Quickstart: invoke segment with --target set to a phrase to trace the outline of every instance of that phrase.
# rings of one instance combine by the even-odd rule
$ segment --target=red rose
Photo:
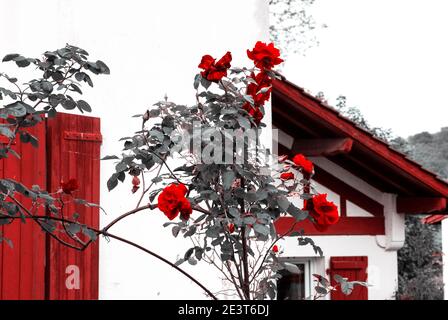
[[[71,195],[73,191],[77,190],[79,187],[78,183],[76,179],[70,179],[66,182],[61,182],[61,187],[63,192]]]
[[[315,222],[314,224],[317,230],[321,231],[325,231],[330,225],[337,223],[339,219],[339,215],[337,206],[332,202],[327,200],[327,194],[320,194],[315,196],[311,199],[304,202],[305,210],[308,210],[310,215],[314,218]]]
[[[192,212],[192,208],[190,202],[184,197],[188,191],[184,184],[170,184],[169,186],[165,187],[158,197],[158,208],[167,216],[170,221],[177,217],[180,213],[182,218],[185,220],[188,220]]]
[[[235,231],[235,227],[233,223],[229,223],[227,227],[230,233],[233,233]]]
[[[269,100],[272,89],[271,84],[272,86],[272,80],[265,72],[261,72],[256,75],[251,74],[251,78],[255,80],[256,83],[251,82],[247,87],[247,94],[252,96],[254,100],[254,105],[263,105],[265,101]]]
[[[208,80],[213,82],[217,82],[227,75],[227,69],[231,67],[230,63],[232,59],[231,53],[227,52],[218,62],[215,62],[215,59],[209,55],[204,55],[202,58],[201,63],[197,66],[205,71],[201,71],[201,76]]]
[[[243,109],[247,111],[249,115],[253,118],[255,123],[258,125],[261,121],[264,116],[264,115],[260,108],[250,105],[250,103],[246,103],[243,105]]]
[[[283,62],[283,60],[279,58],[281,52],[276,48],[275,48],[273,42],[267,45],[260,41],[258,41],[252,51],[248,50],[247,51],[248,58],[254,61],[255,66],[261,69],[271,69],[275,66]]]
[[[272,247],[272,251],[275,253],[278,253],[279,249],[277,245],[275,245]]]
[[[301,154],[298,154],[294,156],[293,161],[295,165],[301,167],[304,173],[312,174],[314,167],[312,162],[307,159]]]
[[[285,180],[293,180],[295,177],[293,173],[291,172],[284,172],[286,173],[282,173],[280,176],[280,179]]]

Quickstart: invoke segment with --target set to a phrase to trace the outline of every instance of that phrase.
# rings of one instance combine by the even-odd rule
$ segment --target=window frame
[[[305,300],[312,298],[312,293],[314,292],[313,288],[314,288],[313,282],[314,280],[312,275],[315,274],[325,275],[325,264],[324,257],[305,257],[289,256],[284,257],[279,257],[279,261],[286,262],[294,264],[303,264],[305,268],[304,269],[304,278],[305,296]],[[320,298],[320,300],[324,300],[328,299],[328,294],[325,298]]]

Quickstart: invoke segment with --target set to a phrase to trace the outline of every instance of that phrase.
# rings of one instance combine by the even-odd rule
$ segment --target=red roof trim
[[[339,112],[324,104],[318,99],[307,93],[301,88],[285,80],[274,80],[273,85],[274,90],[285,96],[285,98],[292,101],[296,105],[306,109],[317,117],[330,124],[338,128],[341,132],[380,156],[398,169],[406,172],[436,192],[444,196],[448,196],[448,184],[439,178],[433,173],[423,168],[415,162],[409,159],[403,154],[390,148],[387,143],[374,137],[371,133],[359,127],[352,121],[340,115]]]
[[[437,214],[438,215],[433,215],[425,217],[421,219],[421,222],[425,224],[435,224],[440,222],[448,217],[447,215]]]

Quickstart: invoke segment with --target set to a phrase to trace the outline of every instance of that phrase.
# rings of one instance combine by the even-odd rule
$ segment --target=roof
[[[443,220],[448,217],[447,215],[435,214],[437,215],[433,215],[427,216],[421,219],[421,222],[425,224],[435,224],[439,223]]]
[[[388,143],[376,137],[370,132],[361,127],[324,102],[307,92],[302,88],[286,80],[286,79],[273,81],[273,96],[272,100],[273,116],[273,124],[293,137],[316,139],[321,138],[349,138],[353,140],[353,145],[350,152],[329,157],[333,161],[354,174],[358,176],[383,192],[394,193],[403,197],[437,197],[448,198],[448,183],[435,174],[409,158],[404,154],[390,147]],[[442,213],[448,213],[448,210],[442,210]]]

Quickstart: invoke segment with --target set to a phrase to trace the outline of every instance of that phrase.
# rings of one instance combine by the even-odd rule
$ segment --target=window
[[[282,277],[277,282],[277,300],[303,300],[309,298],[312,294],[313,281],[312,276],[313,273],[323,274],[324,269],[323,264],[324,263],[323,258],[309,258],[288,257],[280,259],[281,261],[294,264],[300,269],[300,274],[295,274],[285,270],[280,270],[279,273]]]
[[[305,264],[296,264],[301,272],[300,274],[295,274],[290,272],[286,270],[280,270],[279,273],[283,277],[278,280],[277,284],[278,288],[277,300],[302,300],[306,298],[305,289],[306,284],[305,281]]]

